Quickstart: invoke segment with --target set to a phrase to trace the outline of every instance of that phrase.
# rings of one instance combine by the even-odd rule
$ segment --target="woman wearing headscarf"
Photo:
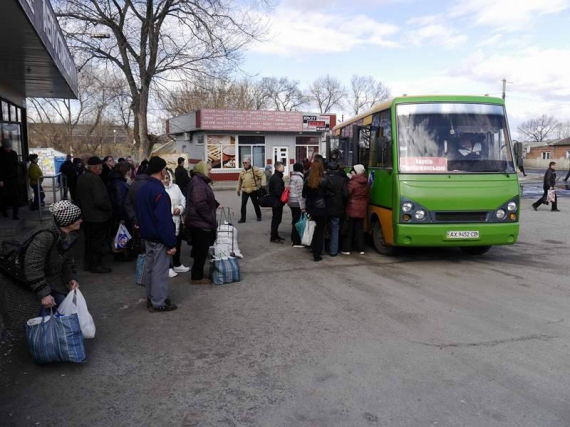
[[[29,290],[11,281],[1,288],[0,303],[4,304],[3,310],[6,327],[19,334],[23,334],[25,324],[27,320],[38,315],[38,311],[41,306],[41,314],[45,314],[45,310],[55,307],[62,303],[68,292],[79,287],[72,254],[72,248],[76,240],[80,228],[82,212],[79,207],[66,199],[53,204],[50,208],[52,219],[39,229],[35,230],[30,235],[31,240],[25,252],[24,261],[25,278],[29,286]]]
[[[192,255],[194,259],[191,276],[191,283],[195,285],[206,285],[211,283],[209,279],[204,277],[204,267],[208,254],[209,247],[214,243],[217,227],[216,210],[219,205],[210,186],[211,180],[209,177],[208,165],[205,161],[201,161],[193,167],[193,177],[188,185],[187,196],[187,211],[185,219],[185,224],[189,229],[193,244]]]
[[[307,179],[303,188],[302,195],[306,200],[306,210],[311,219],[316,222],[316,225],[311,245],[314,261],[317,262],[322,260],[321,255],[323,251],[324,240],[327,221],[327,198],[334,195],[334,190],[330,182],[325,176],[323,163],[319,161],[315,161],[312,165]]]
[[[163,183],[171,201],[172,218],[175,225],[177,241],[176,252],[172,257],[171,264],[169,271],[169,277],[176,277],[180,273],[188,272],[190,268],[182,264],[180,259],[182,238],[182,215],[185,213],[186,199],[178,185],[172,182],[172,175],[169,171],[163,180]]]
[[[351,172],[352,177],[348,185],[349,196],[346,211],[347,231],[342,243],[342,254],[346,255],[350,255],[353,245],[360,254],[364,254],[364,218],[366,217],[369,199],[369,188],[365,168],[362,164],[356,164]]]

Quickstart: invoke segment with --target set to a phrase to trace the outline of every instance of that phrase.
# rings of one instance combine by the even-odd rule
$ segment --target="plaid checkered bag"
[[[238,259],[233,257],[229,257],[224,259],[210,259],[210,277],[212,284],[217,285],[230,284],[228,283],[239,282],[241,279],[240,271]]]

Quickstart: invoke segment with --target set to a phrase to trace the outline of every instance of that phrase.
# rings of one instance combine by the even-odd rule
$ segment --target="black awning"
[[[76,68],[52,8],[48,0],[0,0],[0,15],[3,19],[0,28],[0,81],[27,97],[77,98],[77,75]]]

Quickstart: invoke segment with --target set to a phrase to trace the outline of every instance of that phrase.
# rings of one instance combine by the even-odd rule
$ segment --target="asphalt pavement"
[[[498,426],[570,427],[570,393],[568,247],[570,232],[565,226],[570,210],[569,199],[560,199],[558,214],[543,207],[534,213],[525,197],[522,208],[522,224],[519,244],[494,248],[484,256],[470,257],[457,250],[416,250],[394,258],[381,257],[370,246],[365,255],[327,257],[315,264],[307,249],[269,243],[270,212],[265,209],[262,223],[256,222],[251,204],[247,223],[238,225],[240,248],[245,257],[240,263],[243,281],[226,286],[189,286],[189,273],[171,279],[171,298],[180,308],[172,313],[147,313],[143,289],[134,285],[134,264],[113,264],[114,274],[99,276],[82,273],[80,283],[97,326],[97,337],[87,342],[88,364],[35,366],[23,343],[0,344],[0,426],[408,426],[491,427]],[[240,199],[231,191],[217,192],[219,202],[238,211]],[[281,234],[288,238],[290,217],[286,209]],[[186,245],[183,252],[184,263],[190,263]]]

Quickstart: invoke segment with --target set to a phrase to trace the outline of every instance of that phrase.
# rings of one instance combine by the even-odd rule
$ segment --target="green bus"
[[[385,102],[364,113],[343,122],[335,127],[327,145],[327,159],[335,150],[341,162],[348,167],[359,163],[367,167],[371,189],[371,197],[365,229],[371,234],[376,250],[385,255],[394,255],[399,247],[458,247],[467,253],[475,255],[486,253],[492,246],[514,244],[519,236],[520,190],[503,99],[484,96],[402,96]]]

